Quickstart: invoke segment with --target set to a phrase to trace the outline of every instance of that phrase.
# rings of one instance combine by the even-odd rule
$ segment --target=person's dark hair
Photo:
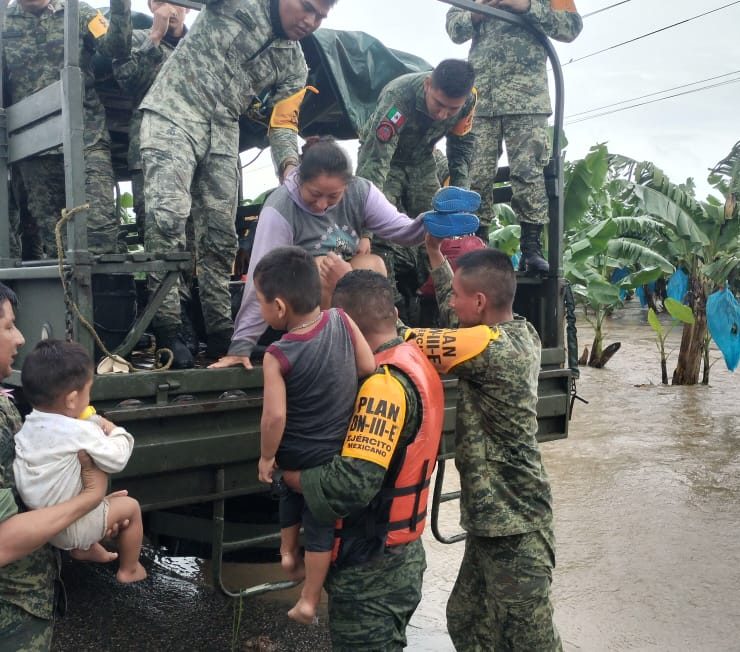
[[[269,302],[278,297],[285,301],[296,314],[307,314],[321,304],[321,284],[318,268],[313,257],[301,247],[287,246],[274,249],[261,258],[255,268],[253,275],[255,285]]]
[[[323,174],[340,177],[346,184],[352,179],[353,175],[351,162],[347,154],[332,137],[322,136],[323,137],[308,140],[304,146],[302,158],[299,167],[298,175],[300,183],[308,182]]]
[[[25,359],[22,367],[21,380],[24,394],[32,407],[49,407],[55,404],[59,398],[73,391],[80,391],[93,376],[93,361],[84,347],[77,343],[53,339],[41,340]]]
[[[11,306],[14,310],[17,309],[18,303],[17,297],[13,290],[4,284],[0,282],[0,317],[4,317],[3,308],[6,301],[10,303]]]
[[[469,252],[457,259],[457,267],[464,285],[468,290],[483,293],[493,308],[498,309],[507,309],[512,307],[517,285],[516,274],[509,256],[497,249],[486,248]]]
[[[475,77],[475,72],[473,68],[467,61],[456,59],[446,59],[439,63],[432,72],[431,83],[434,88],[440,90],[449,98],[458,98],[467,97],[470,93],[474,85]]]
[[[350,272],[339,280],[333,294],[332,305],[343,309],[356,323],[363,334],[377,333],[395,325],[397,318],[394,301],[394,293],[390,281],[385,277],[375,271],[364,269],[358,269]]]

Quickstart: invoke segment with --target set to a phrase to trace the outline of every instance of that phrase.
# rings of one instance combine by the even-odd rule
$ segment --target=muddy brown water
[[[583,369],[577,387],[590,404],[577,403],[568,439],[541,446],[553,487],[558,561],[552,584],[557,621],[566,651],[637,650],[740,651],[740,373],[729,374],[721,360],[712,367],[710,387],[661,387],[658,357],[652,333],[638,307],[629,307],[607,322],[607,342],[622,341],[622,348],[603,370]],[[150,564],[152,578],[143,587],[129,589],[117,586],[106,570],[68,571],[70,614],[58,627],[54,650],[229,650],[235,640],[235,649],[303,651],[330,649],[325,627],[307,628],[291,624],[284,615],[294,595],[286,593],[244,601],[239,634],[234,638],[234,604],[207,586],[208,567],[204,561],[161,559]],[[408,629],[409,650],[444,652],[453,649],[446,632],[444,610],[462,554],[463,544],[442,545],[425,533],[428,563],[423,600]],[[226,579],[235,586],[280,577],[276,565],[230,565]],[[443,507],[441,529],[448,534],[456,532],[458,516],[452,503]],[[591,332],[579,321],[580,344],[590,344]],[[669,341],[677,348],[680,329],[675,328]],[[453,488],[457,480],[452,472],[447,484]],[[669,361],[669,371],[675,366],[676,351]]]

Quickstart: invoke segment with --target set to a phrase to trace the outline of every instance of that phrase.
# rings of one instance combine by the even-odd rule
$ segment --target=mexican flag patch
[[[394,106],[392,106],[386,115],[387,119],[395,126],[396,130],[400,130],[405,123],[406,119],[404,115]]]

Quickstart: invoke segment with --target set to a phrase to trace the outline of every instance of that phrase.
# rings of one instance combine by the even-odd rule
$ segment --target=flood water
[[[622,341],[622,348],[603,370],[583,368],[578,391],[590,404],[577,403],[568,439],[541,445],[553,488],[557,543],[557,567],[552,581],[556,619],[566,651],[637,650],[737,651],[740,641],[740,373],[730,374],[721,360],[712,367],[710,386],[676,387],[660,385],[659,361],[652,333],[638,307],[629,307],[607,322],[607,342]],[[203,561],[156,560],[146,587],[117,587],[106,569],[75,572],[69,588],[70,616],[59,625],[55,650],[231,650],[264,650],[309,651],[329,649],[325,627],[307,628],[291,624],[284,614],[293,597],[284,593],[244,601],[239,632],[234,635],[234,604],[207,586]],[[442,545],[425,533],[428,563],[422,602],[409,628],[409,650],[452,651],[445,629],[444,609],[462,554],[463,544]],[[238,586],[280,576],[275,565],[239,566],[229,567],[228,580]],[[458,527],[454,503],[443,507],[442,531],[451,535]],[[670,336],[676,350],[669,361],[669,375],[675,365],[680,328]],[[580,345],[590,344],[591,332],[579,322]],[[449,488],[457,481],[452,470]]]

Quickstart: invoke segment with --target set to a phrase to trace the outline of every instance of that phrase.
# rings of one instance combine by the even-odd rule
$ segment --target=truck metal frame
[[[232,592],[224,586],[221,569],[222,555],[241,549],[275,545],[279,537],[275,507],[257,480],[262,383],[261,369],[139,371],[125,375],[97,375],[92,396],[96,409],[127,428],[137,440],[128,468],[111,478],[113,489],[125,488],[141,502],[147,534],[154,543],[165,544],[172,553],[212,554],[214,583],[229,595],[252,595],[289,586],[288,582],[268,583]],[[12,106],[0,108],[0,179],[8,179],[8,166],[61,145],[64,153],[67,211],[74,213],[67,223],[68,248],[62,260],[20,261],[9,256],[8,183],[0,183],[0,280],[14,288],[21,300],[17,323],[27,339],[26,352],[43,337],[73,338],[94,354],[95,336],[85,324],[94,324],[93,279],[97,276],[159,271],[167,277],[114,353],[126,356],[132,351],[177,275],[190,265],[190,256],[179,252],[159,257],[143,253],[91,255],[87,248],[83,150],[83,80],[79,65],[78,0],[67,0],[65,11],[65,62],[58,81]],[[559,142],[563,116],[563,80],[557,56],[548,38],[536,32],[546,50],[555,74],[556,92],[553,155],[545,174],[550,205],[549,248],[550,277],[534,278],[520,275],[515,309],[535,324],[543,343],[538,408],[540,441],[567,437],[572,371],[567,367],[564,347],[562,257],[562,166]],[[454,416],[457,380],[448,377],[445,382],[445,423],[432,509],[432,531],[440,541],[452,543],[465,535],[443,536],[438,527],[439,504],[459,497],[459,493],[443,493],[445,462],[454,456]],[[439,0],[446,3],[526,26],[520,17],[466,0]],[[496,189],[496,201],[509,201],[511,190],[506,186]],[[15,371],[7,383],[20,388],[20,374]],[[254,518],[235,518],[234,512],[251,512]],[[509,170],[501,169],[498,180],[506,181]],[[174,1],[192,7],[190,0]]]

